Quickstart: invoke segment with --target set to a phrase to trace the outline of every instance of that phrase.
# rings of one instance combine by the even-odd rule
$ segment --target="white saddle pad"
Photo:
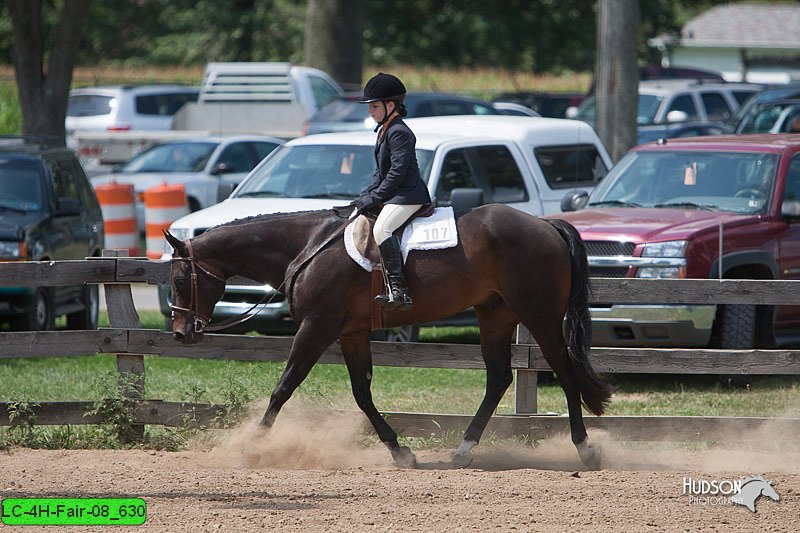
[[[452,207],[443,207],[435,209],[433,214],[429,217],[415,219],[405,228],[401,240],[401,249],[405,263],[411,250],[424,250],[443,249],[453,247],[458,244],[458,237],[454,214]],[[372,272],[372,264],[370,260],[362,256],[357,249],[353,235],[355,224],[355,219],[347,227],[344,234],[345,246],[349,256],[359,265],[367,271]]]

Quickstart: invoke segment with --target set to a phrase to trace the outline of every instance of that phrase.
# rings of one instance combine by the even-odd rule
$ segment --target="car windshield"
[[[284,146],[277,149],[239,186],[233,196],[240,197],[336,198],[349,199],[355,198],[369,183],[375,172],[374,148],[370,145],[300,145],[298,146]],[[423,179],[427,181],[430,171],[433,152],[426,150],[417,150],[417,157]]]
[[[42,192],[40,176],[42,172],[41,165],[38,161],[26,159],[0,158],[0,210],[29,211],[37,211],[42,209]]]
[[[774,187],[778,158],[777,154],[743,152],[642,150],[630,152],[618,163],[592,193],[587,204],[588,207],[608,207],[631,206],[641,207],[710,209],[728,212],[752,214],[766,213]]]
[[[204,169],[212,153],[219,144],[215,142],[199,141],[197,142],[176,142],[156,145],[135,156],[121,168],[121,172],[198,172]]]
[[[334,98],[333,100],[318,111],[311,120],[315,121],[330,122],[363,122],[370,117],[367,111],[367,106],[356,101],[343,98]]]

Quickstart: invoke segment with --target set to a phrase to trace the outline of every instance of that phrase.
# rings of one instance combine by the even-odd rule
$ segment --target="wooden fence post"
[[[517,369],[515,383],[515,414],[535,414],[537,411],[537,392],[538,374],[536,370],[521,369]],[[528,330],[520,324],[517,329],[517,344],[531,344],[536,343]]]
[[[138,314],[134,306],[130,284],[105,284],[104,288],[110,327],[137,329],[141,327]],[[145,373],[143,355],[122,353],[117,353],[116,358],[119,377],[118,383],[124,396],[139,401],[144,400]],[[101,252],[103,257],[128,257],[128,250],[109,250],[105,249]],[[144,425],[132,425],[134,439],[143,440],[144,434]]]

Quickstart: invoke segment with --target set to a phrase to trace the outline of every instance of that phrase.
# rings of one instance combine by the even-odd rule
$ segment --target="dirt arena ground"
[[[750,450],[686,450],[667,445],[631,446],[593,435],[594,442],[603,446],[608,467],[600,471],[584,471],[569,439],[545,441],[535,447],[505,440],[477,447],[473,464],[464,469],[451,469],[448,463],[451,450],[416,452],[421,467],[413,471],[395,468],[382,444],[365,445],[358,414],[314,415],[304,410],[287,409],[269,437],[253,444],[254,422],[225,434],[214,445],[198,444],[192,450],[176,453],[141,450],[54,451],[17,449],[0,452],[0,497],[141,497],[147,502],[148,522],[129,531],[197,532],[204,531],[262,532],[397,531],[451,532],[463,531],[800,531],[800,455]],[[759,497],[755,513],[742,506],[692,501],[684,491],[684,480],[737,480],[747,475],[761,475],[771,482],[781,501]],[[109,531],[109,527],[0,527],[0,531]],[[242,466],[240,452],[246,448],[261,455],[256,466]]]

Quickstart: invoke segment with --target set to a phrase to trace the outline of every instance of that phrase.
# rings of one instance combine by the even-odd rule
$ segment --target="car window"
[[[413,115],[415,117],[426,117],[435,116],[434,106],[432,102],[422,102],[417,105]]]
[[[336,122],[340,121],[347,122],[361,122],[368,118],[367,106],[350,100],[336,98],[322,108],[312,117],[311,121],[329,121]]]
[[[791,161],[787,174],[784,196],[784,200],[800,201],[800,154],[795,154]]]
[[[582,145],[552,146],[534,148],[534,155],[542,171],[547,182],[552,189],[595,186],[609,171],[595,145]]]
[[[154,146],[136,155],[121,168],[121,172],[198,172],[203,170],[209,158],[219,144],[215,142],[174,142]]]
[[[254,167],[257,162],[253,160],[254,155],[250,150],[247,143],[241,142],[236,142],[225,147],[217,162],[223,163],[227,166],[229,172],[240,173],[248,172]]]
[[[663,100],[663,96],[659,95],[639,94],[637,113],[637,124],[650,124],[654,122],[656,114]],[[594,100],[592,103],[592,119],[594,116]]]
[[[40,178],[41,172],[41,167],[38,161],[30,159],[0,158],[0,206],[29,211],[38,211],[43,207],[42,200],[42,190]]]
[[[135,97],[135,109],[138,114],[161,116],[172,116],[185,104],[189,102],[196,102],[198,97],[198,92],[188,92],[184,93],[174,93],[143,95]]]
[[[725,99],[721,94],[714,92],[701,92],[701,98],[705,107],[708,120],[725,120],[730,117],[731,113],[730,107]]]
[[[116,99],[110,96],[90,95],[75,95],[69,97],[66,115],[74,117],[97,116],[110,114],[113,108],[116,103]]]
[[[507,146],[500,145],[498,146],[482,146],[474,149],[488,182],[491,194],[491,201],[500,203],[523,202],[528,200],[528,193],[520,170],[510,151]]]
[[[783,123],[780,129],[781,132],[792,133],[800,133],[800,106],[793,106],[786,115]]]
[[[439,181],[435,195],[440,205],[449,205],[452,190],[456,188],[477,188],[479,185],[476,173],[468,158],[466,149],[454,149],[447,153],[443,162]]]
[[[687,114],[687,120],[696,120],[698,115],[696,107],[691,95],[685,94],[676,97],[670,104],[666,112],[667,113],[674,111],[680,111]]]
[[[308,77],[314,100],[318,108],[322,107],[332,100],[336,96],[339,94],[338,90],[326,80],[318,76],[311,75]]]
[[[63,165],[58,162],[53,161],[49,163],[56,199],[67,198],[80,202],[80,194],[75,182],[68,167]]]
[[[89,181],[85,176],[85,173],[77,158],[71,158],[63,163],[68,166],[72,175],[75,180],[78,189],[81,196],[83,205],[87,206],[92,210],[98,210],[100,209],[98,201]]]
[[[752,91],[732,91],[732,95],[737,102],[741,106],[751,97],[756,93]]]
[[[272,152],[280,144],[269,142],[254,142],[250,143],[247,143],[256,153],[257,162],[259,162]]]

